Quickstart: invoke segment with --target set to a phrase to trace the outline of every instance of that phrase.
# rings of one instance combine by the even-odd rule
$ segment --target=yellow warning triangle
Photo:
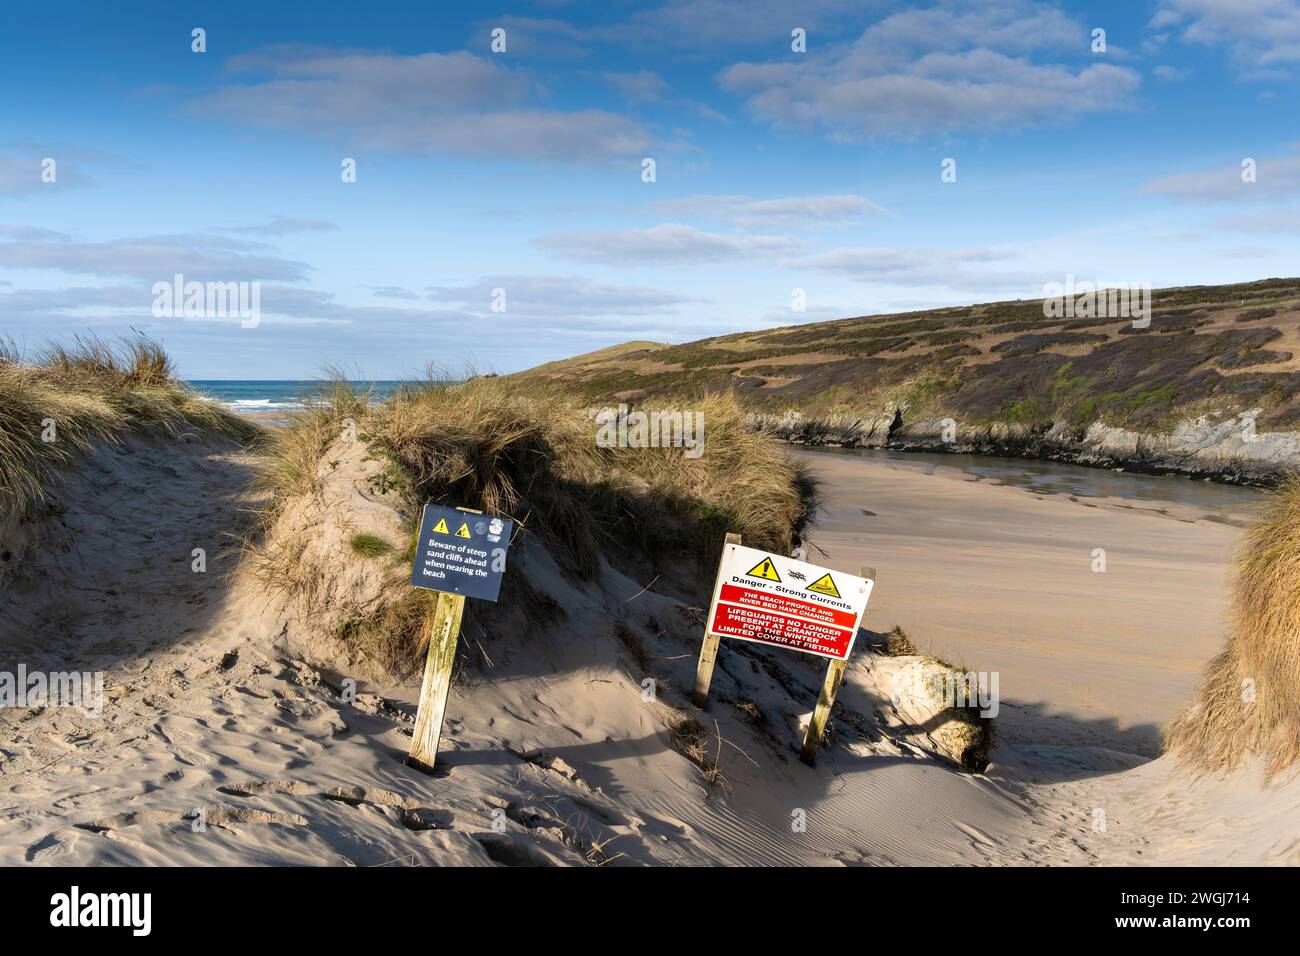
[[[828,572],[807,587],[806,589],[837,598],[841,596],[830,574]]]
[[[745,573],[749,576],[753,576],[773,581],[780,582],[781,580],[770,557],[765,557],[762,561],[753,568]]]
[[[436,526],[432,529],[434,533],[451,534],[444,519],[440,519]]]
[[[469,530],[467,522],[463,522],[459,529],[455,533],[456,536],[464,538],[470,538],[471,534]]]

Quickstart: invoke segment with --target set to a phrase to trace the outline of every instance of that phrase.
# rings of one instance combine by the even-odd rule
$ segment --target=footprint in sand
[[[74,836],[66,842],[51,834],[29,847],[26,852],[25,859],[27,863],[48,864],[56,862],[60,857],[69,856],[76,841]]]

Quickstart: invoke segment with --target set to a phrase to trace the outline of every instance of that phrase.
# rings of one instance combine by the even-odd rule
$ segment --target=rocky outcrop
[[[758,417],[758,423],[790,443],[1021,457],[1156,474],[1178,474],[1236,484],[1272,486],[1300,465],[1300,432],[1260,432],[1254,427],[1259,408],[1217,420],[1209,416],[1183,421],[1167,433],[1147,433],[1096,422],[1083,429],[1058,420],[1049,427],[1016,423],[964,423],[950,417],[909,420],[903,408],[890,408],[877,417],[840,415],[825,418],[805,417],[796,412]]]

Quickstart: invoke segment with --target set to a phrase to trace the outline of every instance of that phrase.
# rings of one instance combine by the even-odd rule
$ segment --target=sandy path
[[[1026,743],[1091,744],[1144,755],[1158,754],[1158,728],[1190,700],[1201,668],[1220,649],[1225,631],[1226,574],[1238,527],[1191,517],[1200,511],[1171,507],[1169,516],[1111,499],[1072,499],[967,479],[954,469],[940,468],[933,474],[878,459],[834,454],[812,454],[815,471],[827,484],[825,506],[810,540],[825,552],[813,558],[834,567],[876,566],[880,579],[868,616],[873,630],[901,625],[921,648],[975,671],[999,671],[1003,710],[998,716],[1002,738]],[[1106,572],[1093,572],[1094,548],[1105,550]]]
[[[310,665],[257,582],[229,577],[235,560],[225,533],[249,524],[254,457],[219,443],[182,450],[165,441],[131,438],[122,446],[105,448],[57,490],[53,515],[0,602],[0,668],[103,670],[106,700],[102,715],[71,708],[22,709],[0,715],[0,863],[394,865],[577,863],[688,865],[983,862],[1000,858],[1024,825],[1024,802],[991,780],[966,775],[903,736],[869,729],[869,716],[887,700],[877,678],[896,661],[858,654],[840,699],[858,723],[836,722],[836,740],[812,770],[795,760],[800,724],[815,701],[825,668],[820,662],[736,644],[721,653],[707,712],[689,709],[679,689],[691,687],[700,635],[698,613],[609,568],[599,583],[577,584],[564,576],[544,548],[520,546],[511,560],[567,614],[526,628],[484,616],[470,633],[491,648],[487,667],[464,667],[453,690],[437,775],[432,779],[404,766],[417,687],[359,684],[355,703],[338,692],[348,672]],[[728,784],[711,786],[668,733],[687,716],[697,716]],[[208,571],[195,573],[190,556],[197,546],[208,553]],[[329,470],[335,488],[351,483],[342,468]],[[662,692],[646,697],[645,680],[652,675]]]
[[[530,628],[499,628],[486,617],[492,664],[467,670],[453,689],[436,778],[405,768],[416,687],[360,685],[357,701],[340,699],[341,674],[306,664],[256,587],[230,587],[221,533],[247,521],[246,481],[257,463],[225,447],[200,448],[186,467],[166,445],[133,441],[129,449],[107,451],[61,494],[66,507],[43,551],[49,566],[14,583],[0,608],[0,660],[106,669],[108,704],[101,719],[60,708],[10,714],[0,754],[0,863],[400,865],[590,863],[677,865],[1235,863],[1300,862],[1300,786],[1261,791],[1256,775],[1194,783],[1151,755],[1149,731],[1189,697],[1197,669],[1220,645],[1224,560],[1236,528],[1132,512],[1108,501],[1095,507],[1009,488],[823,454],[814,459],[829,491],[811,559],[836,567],[877,566],[880,580],[866,624],[876,632],[900,623],[922,644],[971,667],[1001,672],[1000,745],[986,776],[964,774],[921,744],[862,718],[889,710],[889,669],[903,660],[856,651],[843,689],[835,739],[811,770],[794,759],[799,732],[825,672],[819,661],[731,642],[721,652],[707,712],[685,704],[701,633],[686,607],[609,568],[598,585],[570,582],[543,548],[522,548],[512,559],[568,616]],[[667,728],[687,716],[699,716],[730,786],[712,787],[672,743]],[[215,558],[206,575],[192,572],[189,552],[201,545]],[[1091,573],[1092,547],[1107,548],[1108,573]],[[190,817],[198,808],[211,825],[197,831]],[[644,696],[651,674],[663,696]]]

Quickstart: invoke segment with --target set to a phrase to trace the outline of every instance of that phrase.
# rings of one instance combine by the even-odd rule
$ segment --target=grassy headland
[[[1127,318],[1045,317],[1042,300],[1021,300],[898,314],[860,317],[721,336],[678,345],[632,343],[541,366],[512,377],[519,387],[560,384],[587,404],[644,403],[733,390],[745,408],[772,418],[798,412],[804,440],[817,441],[817,422],[839,423],[831,432],[852,435],[852,423],[887,421],[886,428],[950,416],[963,428],[998,427],[1015,434],[1034,435],[1055,426],[1080,431],[1097,422],[1145,433],[1162,432],[1188,418],[1228,416],[1258,408],[1257,430],[1300,430],[1300,279],[1272,279],[1236,285],[1174,288],[1153,291],[1151,326],[1137,329]]]

